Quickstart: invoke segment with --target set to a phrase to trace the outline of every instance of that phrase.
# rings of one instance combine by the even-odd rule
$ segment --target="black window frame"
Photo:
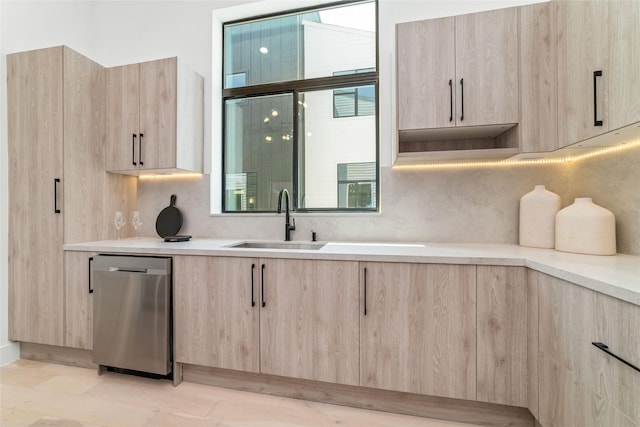
[[[226,153],[226,112],[225,103],[229,100],[284,94],[292,94],[293,102],[293,188],[289,189],[292,196],[291,211],[302,212],[355,213],[370,212],[379,212],[380,206],[380,158],[379,135],[380,131],[379,104],[379,37],[378,0],[348,0],[329,3],[306,8],[293,9],[271,14],[261,15],[243,19],[225,22],[222,26],[222,72],[221,81],[223,85],[221,102],[222,106],[222,139],[221,198],[222,214],[242,214],[275,213],[271,210],[265,211],[227,211],[225,202],[226,180],[226,167],[225,163]],[[368,2],[374,2],[376,18],[375,53],[375,71],[341,75],[250,85],[234,88],[225,88],[225,26],[290,15],[303,13]],[[376,184],[375,208],[304,208],[299,206],[299,126],[298,107],[299,93],[320,90],[327,90],[354,87],[358,86],[373,86],[375,93],[375,120]]]

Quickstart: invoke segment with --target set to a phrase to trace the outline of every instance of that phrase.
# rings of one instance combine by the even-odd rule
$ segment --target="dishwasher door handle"
[[[108,271],[111,272],[120,272],[135,273],[139,273],[146,274],[149,270],[145,268],[131,268],[113,267],[109,267]]]

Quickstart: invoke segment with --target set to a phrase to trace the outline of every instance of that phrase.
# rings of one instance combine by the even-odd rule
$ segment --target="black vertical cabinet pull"
[[[453,84],[451,79],[449,80],[450,98],[450,114],[449,121],[452,122],[453,120]]]
[[[464,84],[463,79],[460,80],[461,90],[461,115],[460,120],[463,121],[464,119]]]
[[[252,264],[251,267],[251,306],[254,307],[256,303],[255,304],[254,291],[254,278],[255,264]]]
[[[136,134],[132,134],[132,162],[133,166],[137,166],[137,164],[135,160],[135,148]]]
[[[367,268],[364,268],[364,312],[364,316],[368,315],[367,314]]]
[[[139,163],[141,166],[144,165],[142,158],[142,141],[144,134],[140,133],[139,136]]]
[[[261,303],[262,307],[265,307],[266,306],[264,289],[264,278],[265,264],[262,264],[261,267]]]
[[[617,355],[610,351],[608,346],[604,343],[598,342],[592,342],[592,345],[605,352],[626,365],[639,372],[640,372],[640,368],[636,366]]]
[[[54,213],[58,214],[62,212],[61,211],[58,206],[58,184],[62,181],[58,178],[54,178]]]
[[[593,85],[594,97],[593,95],[594,103],[594,126],[603,126],[603,122],[602,120],[598,120],[597,105],[597,77],[601,77],[602,75],[602,70],[598,70],[593,72]]]
[[[93,293],[92,283],[91,276],[91,265],[93,261],[93,257],[90,257],[88,260],[88,287],[90,295],[92,293]]]

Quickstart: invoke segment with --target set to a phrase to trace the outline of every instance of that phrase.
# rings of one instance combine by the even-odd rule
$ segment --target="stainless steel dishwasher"
[[[172,267],[171,258],[163,257],[148,257],[99,255],[94,257],[92,262],[93,298],[93,362],[99,365],[99,372],[106,368],[118,368],[166,376],[171,373],[172,353],[172,328],[171,303]]]

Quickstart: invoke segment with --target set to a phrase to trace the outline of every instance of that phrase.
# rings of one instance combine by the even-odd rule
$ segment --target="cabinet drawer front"
[[[540,390],[545,390],[540,396],[540,411],[539,422],[546,427],[564,427],[569,426],[592,427],[635,427],[634,423],[608,401],[596,393],[582,382],[574,373],[562,367],[560,362],[553,358],[542,356],[540,360]]]
[[[640,423],[640,373],[595,347],[592,343],[599,342],[607,344],[612,352],[636,365],[640,363],[640,307],[616,299],[540,273],[540,353],[545,357],[554,359],[564,369],[568,371],[585,386],[617,408],[635,423]],[[541,399],[545,393],[541,392]]]

